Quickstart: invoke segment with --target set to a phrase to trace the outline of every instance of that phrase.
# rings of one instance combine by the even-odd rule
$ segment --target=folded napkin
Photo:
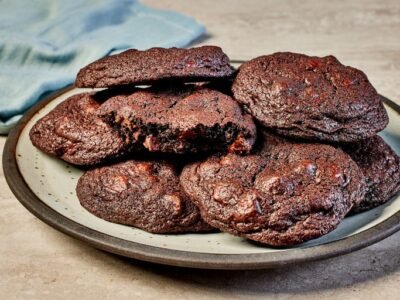
[[[205,29],[193,19],[174,12],[149,8],[133,0],[34,0],[0,0],[0,134],[5,134],[16,123],[23,113],[47,92],[56,90],[72,83],[79,69],[92,61],[109,54],[128,48],[144,49],[155,46],[168,47],[183,47],[203,34]]]

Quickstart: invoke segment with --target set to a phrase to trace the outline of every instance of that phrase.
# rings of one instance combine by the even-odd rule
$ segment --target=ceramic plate
[[[131,227],[108,222],[94,216],[81,207],[75,193],[75,188],[82,171],[58,159],[49,156],[36,149],[29,140],[29,131],[33,124],[61,102],[72,95],[87,90],[68,88],[44,100],[31,109],[9,135],[3,155],[3,165],[6,178],[15,195],[24,206],[40,219],[63,232],[85,241],[98,248],[121,255],[151,262],[188,267],[224,269],[245,269],[274,267],[325,258],[347,253],[369,245],[390,235],[400,229],[400,196],[396,197],[386,204],[370,211],[346,218],[337,229],[325,236],[291,248],[273,248],[259,245],[225,233],[168,235],[162,234],[153,234]],[[389,125],[380,135],[400,154],[400,116],[392,102],[392,107],[386,106],[390,119]]]

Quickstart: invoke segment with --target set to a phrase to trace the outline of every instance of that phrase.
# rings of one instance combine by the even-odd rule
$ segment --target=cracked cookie
[[[75,84],[78,87],[108,87],[131,84],[136,85],[150,85],[157,82],[173,80],[183,82],[189,82],[208,81],[228,78],[233,76],[234,70],[229,63],[229,59],[220,47],[212,46],[203,46],[201,47],[185,49],[177,48],[153,48],[143,51],[131,49],[116,55],[109,56],[98,60],[81,69],[77,76]]]
[[[365,198],[357,205],[352,209],[352,213],[356,213],[368,210],[380,205],[388,201],[400,191],[400,158],[380,136],[373,136],[375,137],[359,142],[340,146],[347,153],[348,153],[361,169],[366,179],[367,189]]]
[[[30,131],[30,138],[34,146],[48,154],[59,157],[65,161],[77,165],[94,165],[122,155],[131,147],[125,139],[121,138],[119,134],[101,119],[97,116],[96,112],[103,100],[104,93],[83,93],[72,96],[60,104],[44,117],[37,121]]]
[[[110,166],[106,166],[87,171],[79,180],[76,189],[77,195],[82,206],[96,216],[111,222],[134,226],[153,233],[171,233],[210,231],[215,230],[203,221],[197,208],[180,190],[179,177],[173,165],[162,161],[134,161],[130,160]]]
[[[211,225],[223,231],[262,243],[274,246],[286,246],[298,244],[324,235],[335,229],[351,208],[362,200],[365,192],[365,186],[363,174],[354,161],[341,150],[327,145],[285,142],[277,142],[273,147],[267,146],[255,155],[241,156],[233,154],[214,156],[204,161],[188,165],[183,169],[180,179],[184,191],[199,208],[204,220]]]
[[[387,125],[388,117],[379,96],[362,71],[343,65],[333,56],[321,57],[312,57],[296,53],[283,52],[256,58],[245,63],[241,66],[232,86],[234,98],[263,125],[283,135],[311,140],[315,140],[335,142],[352,142],[362,140],[373,136]]]
[[[115,128],[124,136],[131,140],[141,144],[151,152],[184,153],[189,153],[214,150],[219,151],[228,151],[238,153],[249,153],[256,138],[256,128],[251,116],[243,113],[238,104],[230,97],[218,91],[192,85],[183,85],[170,87],[155,87],[138,90],[128,96],[118,96],[108,99],[100,108],[98,113],[106,122]]]

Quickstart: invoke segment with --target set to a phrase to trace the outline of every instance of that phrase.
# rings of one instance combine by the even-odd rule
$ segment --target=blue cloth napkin
[[[203,34],[205,29],[193,19],[174,12],[153,9],[145,6],[134,0],[34,0],[0,0],[0,134],[7,133],[27,109],[39,100],[45,92],[53,91],[72,83],[80,68],[93,61],[114,52],[129,48],[145,49],[156,46],[167,47],[183,47]]]

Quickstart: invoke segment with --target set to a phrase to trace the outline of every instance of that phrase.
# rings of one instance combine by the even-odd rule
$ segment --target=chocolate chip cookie
[[[365,186],[363,174],[353,160],[342,151],[331,146],[319,144],[277,143],[272,147],[266,147],[257,154],[242,156],[231,154],[220,156],[216,155],[202,162],[190,164],[184,168],[180,178],[182,187],[189,197],[199,208],[204,220],[211,225],[224,231],[272,246],[287,246],[301,243],[321,236],[335,229],[351,208],[362,200],[365,192]]]
[[[106,101],[99,109],[99,113],[106,122],[115,128],[128,139],[140,143],[151,152],[184,153],[202,152],[213,150],[228,151],[238,153],[248,153],[251,149],[256,138],[256,128],[251,116],[243,113],[238,104],[230,97],[220,92],[202,87],[190,85],[168,87],[156,87],[139,90],[128,96],[116,96]]]
[[[318,57],[312,57],[294,53],[284,52],[255,58],[242,65],[232,87],[235,99],[241,103],[262,125],[275,130],[282,135],[313,140],[336,142],[352,142],[362,140],[373,136],[387,126],[388,118],[380,97],[363,72],[354,68],[342,65],[334,56]]]
[[[186,49],[174,48],[153,48],[143,51],[133,49],[97,60],[80,70],[77,76],[75,84],[78,87],[108,87],[131,84],[136,85],[147,85],[162,81],[171,80],[187,82],[207,81],[228,78],[233,75],[234,69],[230,66],[228,58],[221,48],[214,46],[202,46],[202,47]]]
[[[30,138],[34,146],[48,154],[56,156],[70,163],[77,165],[91,165],[100,163],[124,154],[132,145],[128,145],[126,141],[113,129],[99,118],[96,113],[101,103],[98,98],[101,95],[93,93],[81,93],[73,96],[61,103],[49,113],[38,121],[35,124],[30,131]]]
[[[210,231],[214,229],[203,221],[197,208],[180,190],[179,177],[173,165],[162,161],[136,161],[130,160],[110,166],[106,166],[87,171],[79,180],[76,190],[81,205],[94,215],[111,222],[129,225],[154,233],[170,233],[191,232]]]
[[[343,150],[348,153],[361,169],[366,179],[367,189],[365,198],[357,205],[352,209],[352,213],[356,213],[368,210],[387,202],[389,200],[400,191],[400,158],[380,136],[373,136],[375,137],[363,141],[342,146]]]

